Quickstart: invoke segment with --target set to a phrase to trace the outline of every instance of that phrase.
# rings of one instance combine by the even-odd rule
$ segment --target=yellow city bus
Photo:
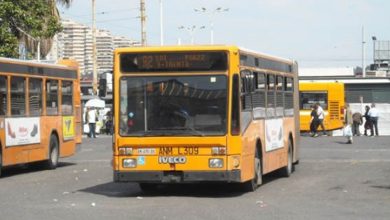
[[[241,183],[247,191],[254,191],[262,182],[262,175],[277,170],[284,176],[290,176],[294,165],[298,162],[299,140],[297,64],[292,61],[258,53],[232,46],[174,46],[166,47],[123,48],[115,50],[113,79],[114,83],[114,114],[115,122],[113,148],[113,169],[115,182],[139,182],[142,190],[155,189],[158,184],[165,183],[200,182],[232,182]]]
[[[75,61],[69,60],[61,60],[58,65],[44,64],[26,61],[21,61],[13,59],[0,58],[0,176],[1,174],[1,168],[13,165],[22,164],[39,161],[45,161],[48,168],[55,169],[58,164],[59,157],[65,157],[73,155],[76,149],[76,144],[81,143],[81,124],[80,91],[78,65]]]
[[[305,132],[310,131],[311,106],[317,103],[323,108],[325,114],[324,121],[325,130],[330,131],[342,128],[344,120],[344,108],[345,104],[344,91],[344,84],[339,82],[299,82],[300,104],[300,130]],[[321,126],[317,129],[321,130]]]

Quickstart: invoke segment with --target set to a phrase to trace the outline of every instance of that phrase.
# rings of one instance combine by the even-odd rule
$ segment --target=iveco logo
[[[181,157],[165,156],[160,156],[159,159],[158,158],[160,164],[182,164],[186,163],[186,159],[185,157]]]

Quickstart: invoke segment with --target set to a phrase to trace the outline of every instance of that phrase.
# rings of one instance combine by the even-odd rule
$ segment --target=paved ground
[[[295,173],[289,178],[279,178],[274,174],[265,176],[265,184],[254,193],[241,193],[235,185],[187,185],[162,188],[158,193],[146,194],[141,192],[137,184],[120,184],[112,182],[111,155],[111,139],[105,135],[96,139],[84,139],[82,150],[72,157],[64,159],[57,170],[42,170],[40,166],[17,167],[6,170],[0,181],[0,219],[160,219],[333,219],[389,219],[390,213],[390,143],[390,137],[369,138],[365,137],[356,137],[354,145],[346,145],[344,137],[320,137],[316,138],[302,137],[301,144],[301,159]]]

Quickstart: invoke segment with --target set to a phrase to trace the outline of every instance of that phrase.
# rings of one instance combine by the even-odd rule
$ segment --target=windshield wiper
[[[146,132],[142,135],[145,136],[152,136],[156,135],[163,136],[168,136],[178,134],[183,134],[183,131],[191,131],[191,135],[196,136],[200,136],[202,137],[206,135],[202,132],[198,131],[193,128],[189,127],[161,127],[163,128],[159,128],[151,130],[145,131]]]

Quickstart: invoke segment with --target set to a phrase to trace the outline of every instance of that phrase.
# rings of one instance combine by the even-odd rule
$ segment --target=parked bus
[[[211,181],[241,183],[247,191],[254,191],[262,182],[262,175],[279,169],[280,173],[287,177],[293,170],[293,166],[298,160],[299,145],[298,96],[297,64],[292,61],[258,53],[232,46],[175,46],[165,47],[122,48],[115,50],[114,67],[114,114],[113,169],[115,182],[139,182],[142,190],[151,190],[161,183],[206,182]]]
[[[65,157],[73,155],[76,149],[76,144],[81,143],[81,123],[80,100],[80,91],[78,65],[75,61],[69,60],[61,60],[58,65],[43,64],[39,63],[4,58],[0,58],[0,176],[2,167],[39,161],[45,161],[48,168],[55,169],[58,164],[59,157]]]
[[[344,108],[345,104],[344,91],[344,84],[337,82],[299,82],[300,104],[300,130],[304,132],[310,131],[310,118],[311,108],[314,104],[318,103],[323,109],[325,114],[324,121],[325,130],[330,131],[342,128],[344,120]],[[321,130],[321,127],[317,128]]]

